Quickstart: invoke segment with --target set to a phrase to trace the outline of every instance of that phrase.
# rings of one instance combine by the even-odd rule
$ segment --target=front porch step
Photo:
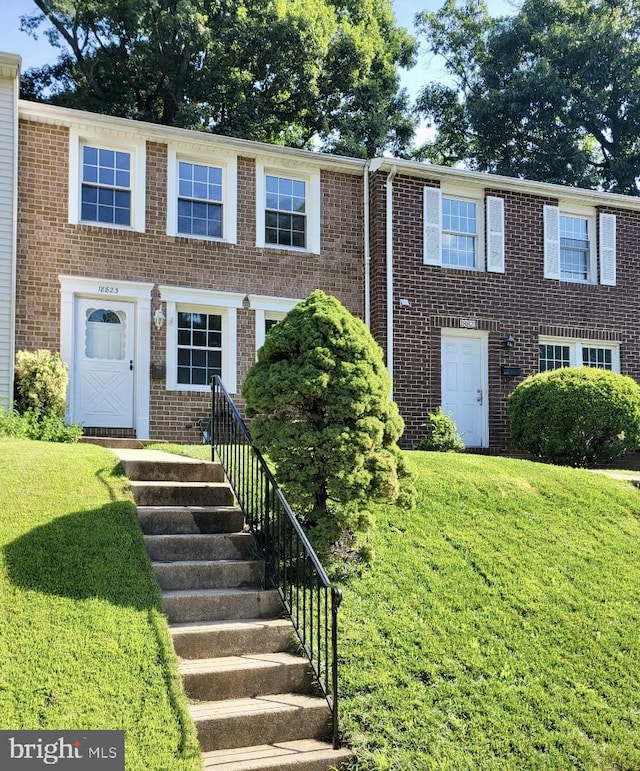
[[[317,690],[310,665],[307,659],[288,653],[287,652],[239,655],[234,656],[182,661],[179,667],[188,697],[195,700],[224,700],[257,697],[262,694],[295,693],[302,694],[315,694]]]
[[[256,553],[255,543],[252,536],[248,533],[226,533],[224,534],[189,534],[167,535],[148,535],[143,537],[146,549],[152,562],[172,562],[182,560],[234,560],[254,557]]]
[[[282,616],[283,610],[278,593],[274,590],[230,589],[203,589],[199,590],[162,591],[162,599],[165,612],[170,622],[174,623],[257,618],[274,618]]]
[[[263,562],[258,560],[217,560],[213,561],[182,560],[171,562],[153,562],[152,567],[161,589],[169,590],[192,589],[240,588],[260,588],[263,582],[265,570]]]
[[[189,711],[195,723],[201,747],[204,752],[233,748],[287,742],[302,739],[326,739],[330,734],[330,713],[325,698],[298,694],[273,694],[259,697],[197,703],[190,706]]]
[[[244,525],[244,518],[241,509],[235,506],[138,506],[137,511],[139,523],[144,534],[152,535],[173,534],[201,534],[242,532]]]
[[[231,506],[235,503],[233,493],[228,484],[223,482],[203,482],[145,481],[130,481],[131,488],[135,503],[141,506]]]
[[[186,482],[225,482],[225,477],[221,464],[178,456],[174,456],[175,460],[170,461],[160,460],[129,458],[123,452],[121,459],[124,472],[129,479],[143,481]]]
[[[291,769],[295,771],[326,771],[330,768],[339,768],[341,763],[352,755],[348,749],[334,750],[330,744],[314,740],[301,740],[290,742],[280,742],[276,744],[212,751],[203,754],[203,771],[277,771],[281,769]]]
[[[224,657],[234,655],[241,651],[246,654],[283,652],[295,650],[297,640],[290,620],[285,618],[275,619],[250,619],[234,621],[217,621],[169,625],[175,651],[180,658],[187,659],[209,658],[215,656]]]

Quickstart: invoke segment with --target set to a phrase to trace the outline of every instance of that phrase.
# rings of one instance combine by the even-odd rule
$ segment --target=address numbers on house
[[[103,285],[98,287],[98,292],[102,294],[117,295],[119,292],[119,288],[114,286]]]

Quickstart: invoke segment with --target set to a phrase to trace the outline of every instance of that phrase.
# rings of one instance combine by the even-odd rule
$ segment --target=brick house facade
[[[375,296],[386,301],[373,303],[372,328],[378,340],[393,356],[386,359],[393,372],[394,395],[406,422],[404,445],[412,447],[423,434],[426,414],[440,405],[454,416],[468,446],[504,450],[510,446],[505,402],[512,389],[527,376],[556,366],[589,364],[619,371],[640,381],[640,333],[635,323],[640,307],[640,200],[632,198],[388,159],[374,161],[370,184],[372,258],[371,280]]]
[[[198,422],[209,410],[208,377],[218,371],[235,395],[269,327],[316,287],[331,293],[367,322],[387,356],[396,398],[406,423],[404,446],[414,447],[423,433],[427,413],[440,405],[453,415],[469,447],[503,450],[510,446],[505,400],[525,376],[550,367],[585,364],[610,368],[640,379],[640,337],[634,323],[640,307],[640,203],[638,199],[385,158],[366,161],[295,150],[17,100],[18,57],[0,54],[0,101],[14,112],[0,126],[0,292],[7,323],[0,346],[0,404],[9,404],[14,349],[59,349],[70,371],[68,418],[84,424],[86,432],[198,442]]]

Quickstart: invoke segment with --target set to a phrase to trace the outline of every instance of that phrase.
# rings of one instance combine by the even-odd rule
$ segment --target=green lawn
[[[342,725],[359,758],[354,768],[404,771],[434,769],[554,769],[640,769],[640,491],[627,482],[615,481],[584,471],[474,455],[409,453],[420,496],[418,510],[405,514],[388,507],[377,507],[376,558],[372,568],[346,586],[341,615],[341,660]]]
[[[125,729],[127,771],[150,769],[161,771],[192,771],[200,767],[199,752],[192,722],[188,715],[157,587],[147,559],[126,480],[118,475],[116,457],[109,451],[89,445],[67,445],[0,439],[0,686],[0,729]]]

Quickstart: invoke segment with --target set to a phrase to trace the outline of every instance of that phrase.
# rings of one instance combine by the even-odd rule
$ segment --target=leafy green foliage
[[[84,432],[80,424],[65,424],[62,418],[53,413],[45,413],[35,410],[28,410],[21,414],[14,410],[5,412],[0,409],[0,436],[55,442],[72,443],[78,441]]]
[[[58,353],[52,353],[47,349],[32,351],[20,351],[16,352],[15,375],[16,388],[18,396],[17,407],[19,412],[34,410],[63,417],[66,409],[66,391],[68,383],[68,375],[67,370]]]
[[[604,370],[584,367],[553,370],[529,377],[514,390],[508,401],[508,412],[511,425],[512,439],[516,447],[535,456],[554,463],[576,466],[591,466],[598,462],[614,459],[634,450],[640,443],[640,386],[631,378]]]
[[[396,404],[390,400],[391,382],[383,362],[381,351],[362,321],[351,315],[338,300],[317,290],[288,313],[269,333],[255,363],[247,375],[242,390],[254,440],[275,465],[277,478],[306,527],[313,544],[323,557],[348,532],[366,532],[369,526],[368,502],[374,499],[411,505],[411,487],[396,443],[404,428]],[[400,478],[407,481],[402,496]]]
[[[396,26],[390,0],[240,0],[211,3],[207,0],[102,0],[98,2],[62,0],[34,0],[40,13],[23,19],[23,28],[35,33],[45,21],[50,42],[62,50],[57,63],[24,74],[22,96],[86,110],[262,141],[302,147],[319,138],[327,149],[356,154],[376,154],[386,148],[406,152],[414,129],[405,94],[399,90],[398,66],[412,66],[416,43],[404,29]]]
[[[435,411],[428,414],[428,420],[427,425],[428,434],[420,440],[417,449],[428,451],[437,451],[441,452],[452,451],[463,451],[465,446],[461,437],[458,432],[455,422],[451,416],[443,412],[440,406]]]
[[[390,507],[374,507],[376,559],[371,568],[349,582],[340,613],[340,682],[342,726],[356,756],[351,767],[360,771],[459,771],[466,768],[487,771],[547,771],[635,769],[640,768],[640,717],[637,692],[640,669],[639,602],[640,564],[636,557],[640,535],[638,491],[631,485],[580,469],[564,468],[518,460],[470,455],[406,452],[418,493],[417,508],[400,516]]]
[[[62,361],[59,354],[42,349],[34,351],[18,351],[16,355],[15,374],[15,386],[17,394],[16,409],[6,413],[0,412],[0,435],[56,442],[76,442],[82,434],[82,427],[77,424],[67,426],[64,422],[68,376],[66,365]]]
[[[440,11],[419,13],[418,27],[429,50],[443,56],[454,86],[426,85],[418,100],[419,112],[437,127],[437,138],[422,148],[418,156],[449,165],[463,160],[470,168],[502,174],[638,195],[637,171],[640,160],[640,8],[637,0],[525,0],[516,15],[492,20],[484,0],[469,0],[460,6],[455,0],[447,0]]]

